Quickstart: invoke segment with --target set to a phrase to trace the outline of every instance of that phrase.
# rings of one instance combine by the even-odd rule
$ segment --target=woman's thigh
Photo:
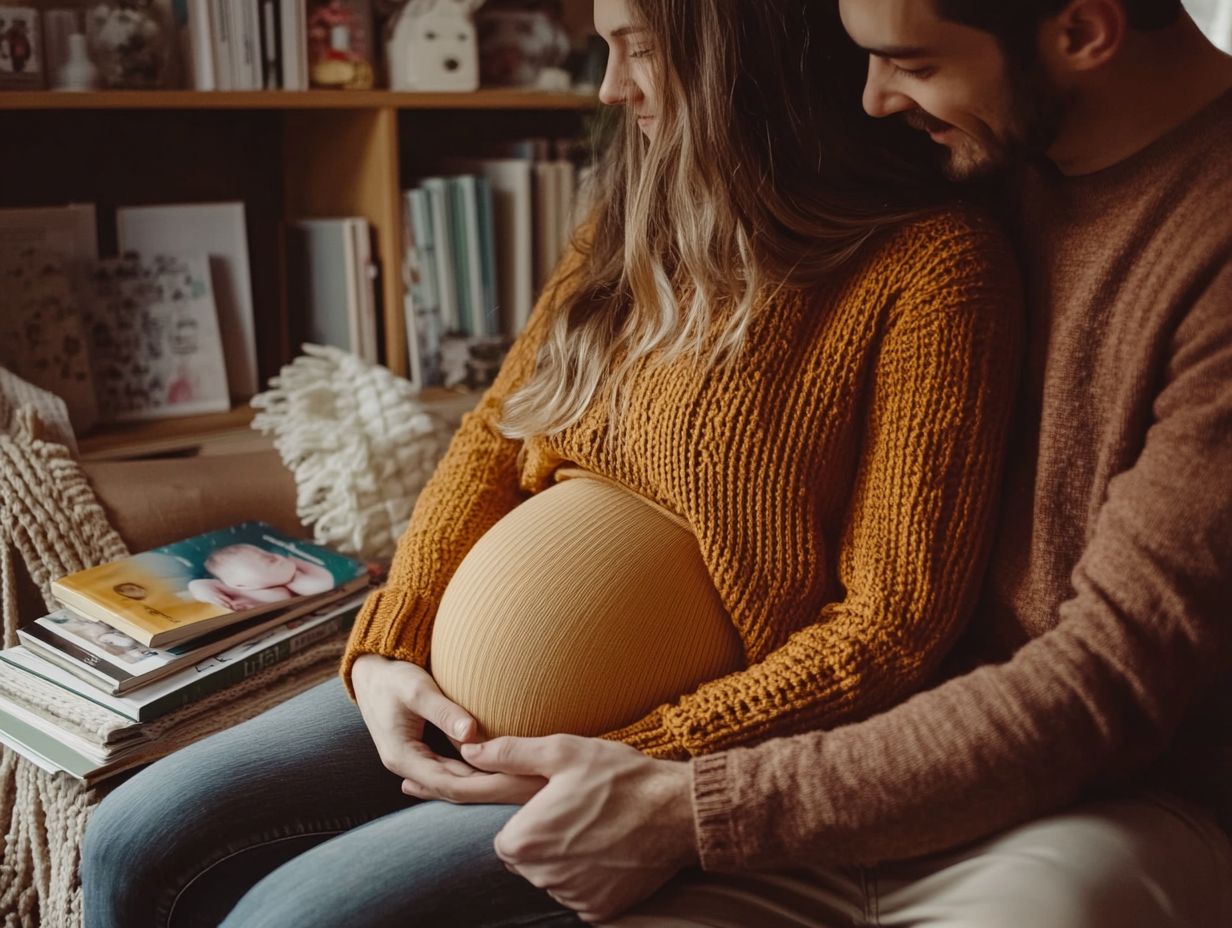
[[[138,773],[99,804],[89,823],[82,853],[82,877],[87,928],[215,925],[246,891],[281,864],[338,833],[416,803],[401,793],[399,778],[384,769],[358,711],[337,679],[316,687],[251,720],[190,746]]]
[[[344,925],[348,928],[411,928],[415,926],[448,926],[452,928],[492,928],[531,925],[554,928],[583,925],[576,917],[526,881],[506,870],[492,848],[496,833],[517,810],[516,806],[484,805],[460,806],[440,802],[428,802],[387,815],[319,844],[270,873],[239,902],[222,928],[324,928]]]

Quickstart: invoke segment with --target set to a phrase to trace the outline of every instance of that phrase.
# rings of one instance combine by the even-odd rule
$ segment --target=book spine
[[[212,45],[215,83],[218,90],[227,91],[235,89],[231,60],[232,56],[232,25],[230,13],[230,0],[209,0],[213,41]]]
[[[217,89],[214,66],[213,37],[210,21],[210,12],[208,0],[189,0],[188,5],[189,29],[193,88],[200,91],[211,91]]]
[[[306,90],[306,68],[303,61],[306,56],[306,45],[305,24],[306,19],[305,0],[280,0],[280,18],[282,70],[282,89],[287,90]]]
[[[261,0],[261,33],[263,61],[263,87],[267,90],[282,89],[280,58],[278,48],[280,34],[278,20],[278,8],[276,0]]]
[[[353,623],[356,611],[348,611],[290,638],[254,653],[212,674],[196,679],[193,683],[142,706],[138,721],[147,722],[244,680],[260,672],[285,661],[300,651],[348,627]]]
[[[259,8],[259,0],[241,0],[244,17],[244,56],[246,71],[247,90],[263,90],[263,71],[264,65],[261,41],[261,12]]]

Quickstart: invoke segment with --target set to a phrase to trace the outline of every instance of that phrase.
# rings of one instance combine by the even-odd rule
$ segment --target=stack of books
[[[192,708],[209,698],[225,702],[227,689],[330,640],[338,645],[365,598],[370,573],[363,563],[318,545],[285,535],[267,524],[251,522],[202,535],[54,580],[52,588],[62,608],[18,630],[19,645],[0,651],[0,741],[50,772],[63,771],[90,784],[167,752],[175,745],[176,715],[197,720]]]

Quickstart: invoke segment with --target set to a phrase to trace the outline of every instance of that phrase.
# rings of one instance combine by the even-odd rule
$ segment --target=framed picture
[[[42,89],[45,85],[46,66],[43,45],[41,22],[39,10],[31,7],[0,5],[0,89]]]

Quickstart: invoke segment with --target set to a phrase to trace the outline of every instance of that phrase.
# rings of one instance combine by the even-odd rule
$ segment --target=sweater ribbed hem
[[[692,763],[693,800],[696,842],[700,864],[703,870],[737,870],[742,865],[733,812],[736,804],[728,777],[728,754],[724,752],[695,758]]]
[[[423,600],[409,591],[387,587],[370,594],[357,616],[340,667],[340,675],[351,698],[355,698],[351,677],[354,662],[362,655],[371,654],[426,666],[430,652],[431,622],[427,620],[432,610]]]

